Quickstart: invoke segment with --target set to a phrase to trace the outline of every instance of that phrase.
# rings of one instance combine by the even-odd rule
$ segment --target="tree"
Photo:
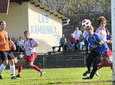
[[[102,10],[100,11],[103,13],[110,13],[111,11],[111,0],[99,0],[100,5]]]
[[[86,13],[98,13],[96,12],[100,13],[101,11],[101,13],[108,12],[106,13],[110,12],[110,4],[111,0],[40,0],[41,3],[50,8],[60,13],[66,15],[64,14],[68,15],[75,14],[79,14],[83,13],[81,14]]]

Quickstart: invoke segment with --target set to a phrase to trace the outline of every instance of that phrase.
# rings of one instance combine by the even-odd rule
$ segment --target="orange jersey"
[[[5,31],[0,31],[0,43],[6,43],[6,45],[0,45],[0,51],[6,51],[10,50],[8,37],[8,33]]]

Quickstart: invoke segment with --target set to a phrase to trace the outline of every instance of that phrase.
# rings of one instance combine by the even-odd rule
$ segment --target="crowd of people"
[[[62,47],[64,52],[69,51],[73,51],[77,52],[77,51],[81,52],[85,50],[83,49],[84,43],[84,33],[82,33],[82,31],[78,28],[80,27],[76,27],[75,30],[71,35],[70,39],[67,40],[67,39],[63,33],[61,40],[60,38],[60,43],[59,50],[58,50],[59,52],[61,47]]]

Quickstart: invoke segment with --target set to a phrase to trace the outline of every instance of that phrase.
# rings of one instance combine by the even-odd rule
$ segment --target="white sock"
[[[14,66],[10,66],[11,74],[11,76],[15,76],[15,64]]]
[[[1,64],[0,67],[0,73],[2,73],[2,72],[5,68],[6,66],[3,64]]]

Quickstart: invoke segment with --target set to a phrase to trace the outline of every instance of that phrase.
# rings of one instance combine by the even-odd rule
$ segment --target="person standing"
[[[6,26],[6,22],[4,21],[0,21],[0,54],[1,56],[0,57],[2,61],[2,64],[0,66],[0,79],[3,79],[1,74],[4,69],[5,69],[8,64],[9,61],[10,63],[10,69],[12,73],[11,75],[11,79],[16,79],[15,74],[15,67],[14,58],[15,58],[12,53],[11,51],[10,53],[10,47],[9,43],[13,41],[10,40],[9,33],[8,35],[7,31],[5,31]],[[12,46],[15,47],[15,46],[16,45]]]
[[[26,55],[23,59],[19,60],[19,61],[18,65],[19,63],[18,70],[18,75],[15,77],[21,77],[22,67],[23,67],[22,64],[26,62],[27,63],[28,63],[30,67],[31,67],[39,72],[40,72],[40,76],[45,75],[43,74],[47,73],[42,70],[37,66],[33,64],[37,56],[37,54],[35,48],[39,46],[39,43],[33,39],[31,37],[30,39],[30,34],[27,30],[26,32],[25,30],[24,35],[26,39],[24,42],[24,49],[23,50],[25,51]]]
[[[24,41],[20,36],[19,39],[17,42],[17,46],[18,52],[23,52],[22,48],[23,48]]]
[[[74,32],[72,33],[74,34],[76,39],[75,49],[77,52],[77,45],[79,42],[80,35],[82,34],[81,29],[80,31],[79,27],[76,27]]]

